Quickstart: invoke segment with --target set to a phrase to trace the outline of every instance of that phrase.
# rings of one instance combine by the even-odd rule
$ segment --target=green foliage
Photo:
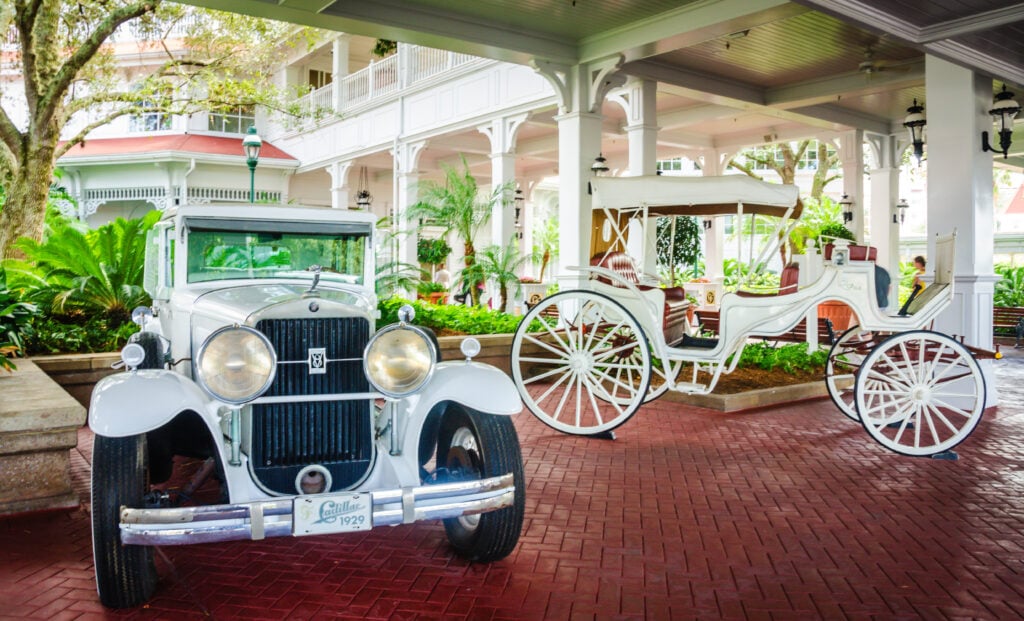
[[[833,223],[825,226],[820,230],[819,235],[818,242],[820,246],[830,242],[834,239],[840,239],[847,240],[852,242],[856,241],[855,235],[841,223]]]
[[[659,265],[667,266],[670,277],[669,286],[675,286],[679,281],[676,276],[676,267],[681,265],[690,266],[695,274],[701,254],[701,226],[696,217],[678,216],[675,220],[674,236],[672,230],[673,218],[669,217],[658,218],[656,229],[656,246],[657,258]]]
[[[432,293],[442,293],[448,291],[444,284],[438,282],[424,281],[418,284],[416,288],[417,292],[421,295],[428,295]]]
[[[411,304],[416,312],[414,323],[438,331],[445,329],[471,335],[492,334],[509,334],[514,332],[519,323],[521,317],[514,315],[477,307],[468,307],[460,305],[433,305],[420,301],[409,301],[396,297],[381,301],[377,304],[382,315],[377,326],[381,326],[397,322],[397,312],[403,304]]]
[[[24,299],[37,304],[48,314],[67,315],[101,316],[115,328],[128,321],[133,307],[152,303],[142,286],[144,267],[146,234],[160,217],[161,213],[154,210],[141,219],[127,220],[120,218],[95,230],[83,231],[78,225],[58,216],[48,217],[46,238],[42,243],[23,237],[15,246],[25,254],[26,260],[11,260],[6,262],[12,288],[18,289]]]
[[[817,371],[823,369],[828,359],[828,349],[820,348],[812,353],[808,354],[806,344],[797,343],[774,347],[765,342],[746,345],[743,349],[738,367],[755,367],[767,370],[777,369],[790,373],[798,370],[803,371]]]
[[[391,298],[401,291],[408,291],[417,290],[423,278],[423,273],[419,267],[404,262],[392,261],[378,266],[376,271],[375,288],[376,295],[381,299]]]
[[[30,329],[30,323],[37,312],[36,307],[31,304],[19,301],[16,294],[7,287],[5,271],[0,266],[0,369],[10,371],[16,368],[11,359],[17,355],[24,352],[23,338]]]
[[[1001,278],[995,285],[993,302],[994,306],[1017,307],[1024,307],[1024,267],[1013,267],[1005,264],[995,265],[995,271]]]
[[[371,51],[371,54],[376,57],[381,58],[391,55],[397,51],[397,42],[392,40],[384,39],[377,39],[374,46]]]
[[[538,276],[539,281],[543,282],[546,270],[551,261],[556,260],[559,255],[559,225],[557,217],[544,218],[533,230],[533,245],[531,258],[532,262],[540,265]]]
[[[777,288],[780,282],[778,275],[767,270],[766,265],[762,263],[755,266],[752,271],[747,264],[731,258],[723,260],[723,272],[724,278],[723,283],[726,290],[734,290],[742,284],[755,288]]]
[[[477,255],[474,265],[459,272],[457,276],[457,282],[464,284],[475,282],[470,278],[481,278],[485,280],[492,280],[497,284],[499,291],[499,309],[505,309],[510,287],[512,295],[518,295],[521,290],[521,285],[517,272],[530,257],[520,254],[518,247],[513,238],[508,245],[503,248],[496,245],[489,246]],[[461,275],[472,268],[471,277],[464,279]]]
[[[434,239],[429,239],[421,237],[417,241],[417,260],[421,263],[434,265],[444,263],[452,250],[444,238]]]
[[[818,199],[812,198],[802,198],[803,208],[799,223],[790,234],[788,242],[794,254],[803,254],[806,250],[806,241],[812,239],[820,250],[822,244],[820,238],[823,231],[829,227],[839,226],[846,230],[843,224],[841,206],[827,196],[823,196]]]
[[[25,348],[29,354],[38,355],[61,353],[92,353],[118,351],[127,343],[129,337],[140,329],[135,323],[127,322],[114,327],[104,317],[78,317],[58,319],[54,317],[38,316],[33,320],[26,338]]]

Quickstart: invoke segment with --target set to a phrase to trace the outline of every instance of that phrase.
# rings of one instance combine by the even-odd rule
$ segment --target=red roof
[[[1024,184],[1018,190],[1005,211],[1005,215],[1017,215],[1024,214]]]
[[[169,135],[152,135],[123,138],[92,139],[71,148],[61,159],[71,158],[153,153],[170,151],[197,154],[222,155],[244,157],[242,146],[242,138],[237,138],[192,134],[173,134]],[[264,140],[260,153],[260,158],[292,160],[297,159]]]

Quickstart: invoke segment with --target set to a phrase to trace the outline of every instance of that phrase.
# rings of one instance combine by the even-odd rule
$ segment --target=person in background
[[[914,277],[912,284],[912,289],[918,286],[922,289],[924,289],[926,285],[920,278],[925,274],[926,268],[926,260],[923,256],[919,255],[913,258],[913,261],[915,270]]]

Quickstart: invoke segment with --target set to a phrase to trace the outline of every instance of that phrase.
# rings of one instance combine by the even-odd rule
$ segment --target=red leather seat
[[[867,246],[855,244],[849,244],[849,259],[852,261],[876,261],[877,249],[872,246]],[[824,260],[831,260],[834,244],[826,244],[824,248]]]
[[[681,287],[670,287],[661,289],[665,295],[665,299],[663,319],[663,329],[666,341],[670,345],[680,341],[685,333],[685,324],[689,303],[686,299],[685,290]],[[654,286],[640,284],[632,259],[623,252],[616,251],[607,253],[598,253],[591,258],[590,262],[592,266],[605,268],[614,271],[625,280],[635,285],[642,291],[659,288]],[[597,280],[609,285],[621,287],[621,284],[614,282],[609,278],[598,276]]]
[[[780,285],[777,293],[762,293],[740,290],[736,291],[738,296],[745,297],[780,296],[791,294],[797,291],[799,279],[799,263],[792,262],[785,266],[780,276]]]

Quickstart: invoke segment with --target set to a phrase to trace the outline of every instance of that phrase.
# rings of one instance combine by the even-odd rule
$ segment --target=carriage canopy
[[[786,185],[763,182],[744,175],[711,177],[688,177],[644,176],[591,179],[593,210],[629,210],[647,207],[647,216],[668,216],[677,215],[698,216],[735,215],[742,204],[742,214],[754,214],[797,219],[801,212],[798,188],[794,185]]]

